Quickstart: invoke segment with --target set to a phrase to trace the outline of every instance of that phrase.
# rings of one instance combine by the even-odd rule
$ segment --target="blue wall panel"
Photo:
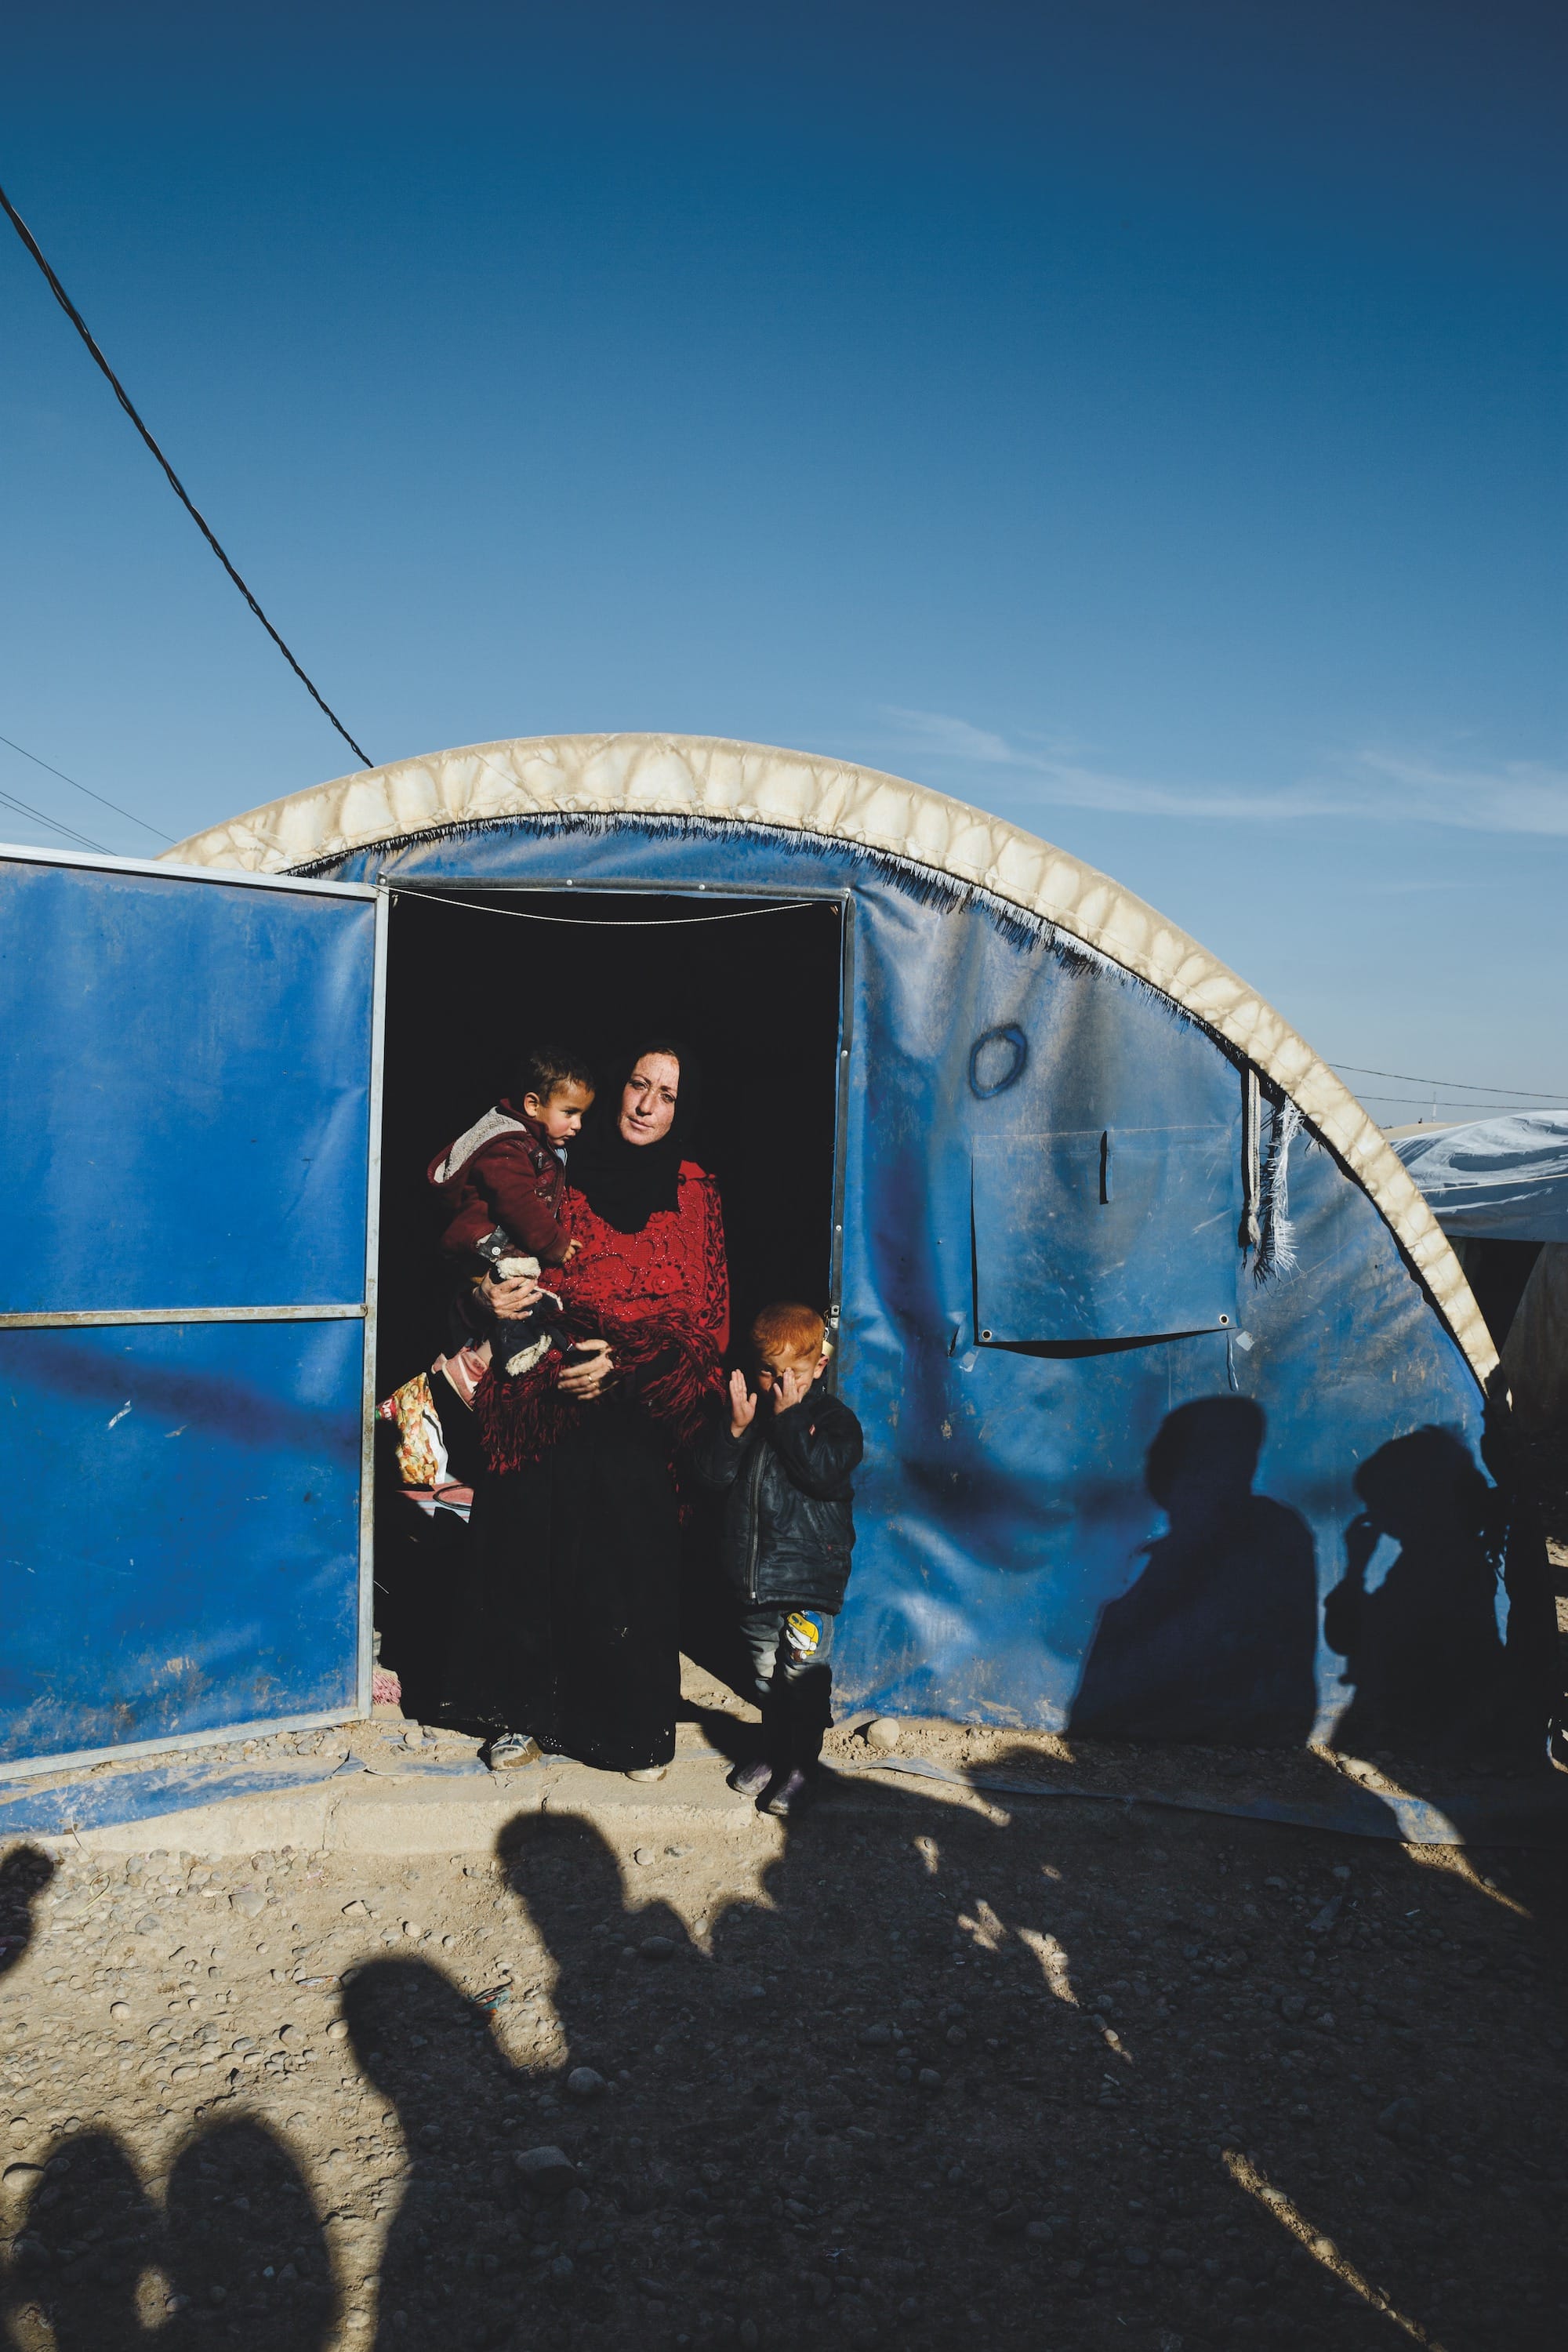
[[[247,886],[0,860],[0,1229],[6,1234],[0,1303],[6,1310],[353,1302],[363,1297],[369,1103],[373,904]]]
[[[289,1714],[353,1707],[354,1683],[363,1326],[348,1321],[0,1331],[0,1493],[6,1498],[0,1549],[0,1758],[5,1760],[175,1736]]]

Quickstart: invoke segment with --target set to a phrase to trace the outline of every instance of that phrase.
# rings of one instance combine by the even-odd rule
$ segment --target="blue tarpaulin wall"
[[[1478,1540],[1453,1572],[1433,1566],[1456,1507],[1473,1516],[1482,1400],[1473,1373],[1362,1186],[1208,1033],[1159,993],[994,902],[832,841],[696,821],[510,819],[353,854],[326,869],[345,879],[493,880],[853,893],[839,1385],[866,1426],[854,1571],[835,1662],[845,1703],[999,1724],[1244,1740],[1321,1737],[1349,1704],[1361,1737],[1395,1741],[1422,1705],[1449,1707],[1484,1687],[1497,1651],[1501,1593]],[[1412,1694],[1404,1660],[1418,1633],[1422,1693]]]
[[[360,1509],[376,907],[373,897],[217,877],[197,878],[16,856],[0,859],[0,1222],[6,1242],[0,1278],[0,1761],[168,1742],[244,1724],[328,1717],[353,1710],[362,1682]]]

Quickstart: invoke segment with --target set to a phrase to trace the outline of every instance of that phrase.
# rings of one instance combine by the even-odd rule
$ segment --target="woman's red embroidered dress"
[[[681,1162],[676,1209],[655,1211],[637,1234],[614,1229],[569,1190],[563,1216],[584,1248],[556,1279],[575,1327],[595,1329],[610,1341],[618,1376],[597,1401],[575,1403],[556,1389],[557,1357],[516,1381],[486,1382],[476,1400],[489,1469],[477,1488],[471,1524],[474,1577],[447,1678],[447,1705],[458,1717],[494,1727],[531,1731],[545,1748],[617,1771],[668,1762],[673,1754],[679,1685],[679,1523],[671,1463],[721,1384],[721,1360],[728,1335],[729,1297],[718,1186],[693,1163]]]
[[[655,1211],[640,1232],[622,1233],[598,1217],[581,1194],[568,1191],[563,1216],[582,1251],[570,1265],[544,1276],[563,1298],[574,1328],[608,1339],[618,1369],[617,1388],[635,1387],[644,1413],[664,1428],[671,1449],[694,1435],[718,1380],[721,1359],[728,1341],[729,1294],[721,1213],[716,1182],[691,1161],[681,1161],[676,1211]],[[503,1472],[520,1470],[603,1404],[575,1404],[555,1387],[558,1360],[547,1357],[535,1371],[516,1381],[488,1384],[476,1401],[489,1467]]]

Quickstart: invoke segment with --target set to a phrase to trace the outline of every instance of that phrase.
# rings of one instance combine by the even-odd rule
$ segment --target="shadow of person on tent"
[[[1334,1732],[1335,1748],[1363,1756],[1379,1748],[1405,1754],[1456,1751],[1494,1728],[1500,1697],[1503,1650],[1497,1617],[1498,1575],[1489,1536],[1493,1493],[1463,1441],[1451,1430],[1429,1425],[1386,1443],[1356,1471],[1352,1486],[1364,1508],[1345,1530],[1346,1573],[1324,1601],[1324,1638],[1346,1661],[1341,1675],[1355,1691]],[[1399,1549],[1375,1588],[1367,1581],[1373,1557],[1385,1538]]]
[[[1147,1451],[1147,1491],[1167,1514],[1168,1532],[1147,1545],[1144,1570],[1128,1591],[1104,1606],[1069,1717],[1069,1731],[1100,1738],[1252,1746],[1301,1744],[1309,1738],[1316,1714],[1317,1587],[1312,1537],[1300,1514],[1252,1489],[1267,1423],[1254,1400],[1227,1395],[1195,1400],[1171,1412]]]

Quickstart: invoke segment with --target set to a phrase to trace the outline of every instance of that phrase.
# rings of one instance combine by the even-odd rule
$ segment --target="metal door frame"
[[[373,1680],[374,1373],[380,1191],[382,1105],[388,909],[386,891],[374,886],[273,875],[0,843],[0,861],[40,865],[374,902],[369,1084],[364,1304],[0,1312],[0,1329],[70,1328],[158,1324],[357,1320],[362,1322],[362,1423],[357,1568],[356,1696],[353,1707],[281,1717],[9,1762],[0,1767],[0,1782],[141,1756],[163,1755],[360,1720],[371,1714]]]
[[[584,897],[650,897],[771,900],[804,904],[838,904],[840,918],[833,1172],[829,1217],[829,1296],[826,1312],[834,1355],[824,1382],[837,1393],[842,1317],[846,1170],[854,1015],[856,893],[852,885],[803,887],[785,883],[714,884],[706,881],[560,877],[528,875],[475,876],[385,874],[384,869],[375,887],[393,899],[402,894],[444,898],[459,893],[501,896],[517,893],[561,894],[580,889]]]

